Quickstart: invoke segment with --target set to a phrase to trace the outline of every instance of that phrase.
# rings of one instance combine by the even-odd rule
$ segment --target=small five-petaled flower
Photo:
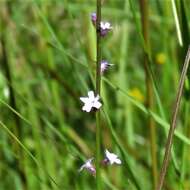
[[[111,24],[109,22],[105,22],[101,21],[100,24],[100,32],[101,36],[104,36],[102,37],[106,36],[106,35],[112,28]]]
[[[100,97],[99,95],[95,96],[93,91],[89,91],[88,93],[88,97],[80,97],[80,99],[84,104],[84,106],[82,108],[83,111],[89,112],[93,109],[91,108],[99,109],[102,105],[99,101]]]
[[[115,164],[119,164],[120,166],[121,162],[121,161],[116,154],[109,152],[106,148],[105,153],[105,159],[103,161],[104,164],[110,164],[111,165],[115,163]]]
[[[94,166],[93,167],[92,162],[94,158],[91,158],[89,159],[82,165],[78,171],[80,172],[84,169],[85,169],[91,173],[91,174],[95,175],[96,174],[96,170]]]
[[[102,104],[99,100],[100,100],[100,96],[98,95],[99,94],[95,95],[94,91],[89,91],[87,97],[80,97],[80,99],[84,104],[82,108],[83,111],[89,112],[92,110],[101,109],[99,108],[103,105]],[[105,157],[103,161],[101,163],[109,165],[113,165],[114,163],[119,165],[122,163],[121,161],[116,154],[109,152],[106,148],[105,153]],[[94,177],[96,174],[96,169],[92,163],[92,162],[94,159],[95,158],[90,158],[82,165],[78,171],[80,172],[85,169],[86,170],[92,174]],[[100,26],[98,27],[97,27],[102,37],[106,36],[106,35],[112,28],[111,24],[108,22],[100,21]],[[114,64],[109,64],[106,60],[102,60],[100,63],[100,70],[102,75],[107,69],[110,66]],[[91,20],[94,26],[96,27],[97,17],[96,13],[92,13],[91,16]],[[100,29],[98,28],[100,27]]]

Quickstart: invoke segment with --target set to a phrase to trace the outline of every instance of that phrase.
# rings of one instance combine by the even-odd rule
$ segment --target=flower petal
[[[83,111],[90,112],[92,107],[93,106],[89,104],[85,104],[82,108]]]
[[[94,100],[95,96],[94,97],[94,92],[93,91],[89,91],[88,94],[89,98],[88,99],[90,100]]]
[[[97,108],[98,110],[102,105],[100,102],[96,101],[95,103],[94,101],[93,107]]]
[[[80,100],[84,103],[86,103],[88,100],[88,98],[86,97],[80,97]]]
[[[106,148],[105,152],[105,156],[108,157],[109,153],[110,154],[108,150]]]
[[[85,168],[85,164],[83,164],[78,170],[78,172],[80,172]]]
[[[122,163],[120,159],[118,158],[116,158],[115,161],[116,164],[121,164]]]

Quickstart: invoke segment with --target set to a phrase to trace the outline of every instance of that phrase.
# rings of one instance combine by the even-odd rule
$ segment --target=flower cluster
[[[105,165],[111,165],[116,164],[120,165],[122,163],[121,161],[116,154],[109,152],[106,148],[105,153],[105,157],[101,163]],[[89,159],[80,167],[78,171],[80,172],[85,169],[86,170],[92,174],[94,176],[96,175],[96,171],[95,167],[92,163],[92,162],[94,159],[95,158],[91,158]]]
[[[94,93],[94,91],[89,91],[87,95],[87,97],[80,97],[80,99],[84,104],[82,108],[83,111],[87,112],[96,111],[101,108],[102,104],[100,100],[100,96],[99,95]],[[104,158],[101,162],[102,165],[106,165],[121,164],[121,161],[116,154],[109,152],[106,148]],[[93,162],[94,158],[90,158],[79,168],[79,172],[83,171],[81,170],[86,170],[92,174],[94,176],[96,176],[96,169],[92,162]],[[109,22],[101,21],[100,24],[100,29],[99,34],[101,37],[105,37],[112,28],[111,24]],[[104,73],[109,67],[113,65],[114,64],[111,64],[107,61],[106,60],[102,60],[100,63],[100,70],[101,74],[105,74]],[[96,27],[97,17],[96,13],[92,13],[91,16],[91,20],[93,25]]]
[[[102,105],[103,104],[99,101],[100,97],[97,93],[96,97],[93,91],[89,91],[87,97],[80,97],[80,99],[84,104],[84,106],[82,108],[83,111],[88,112],[93,111],[99,109]],[[101,36],[103,36],[104,37],[112,28],[111,24],[108,22],[101,21],[100,24],[101,31],[100,32]],[[107,61],[106,60],[102,60],[100,63],[100,70],[102,75],[109,67],[113,65],[114,64],[111,64]],[[96,26],[97,17],[96,13],[92,13],[91,16],[91,20],[94,26]]]
[[[101,21],[100,24],[100,35],[103,37],[105,37],[108,33],[111,29],[112,31],[112,27],[110,23],[110,22],[105,21]],[[114,64],[109,64],[108,61],[104,60],[102,60],[100,64],[101,64],[101,74],[103,74],[109,67],[110,66]],[[91,13],[91,18],[92,24],[96,27],[97,16],[96,13]]]

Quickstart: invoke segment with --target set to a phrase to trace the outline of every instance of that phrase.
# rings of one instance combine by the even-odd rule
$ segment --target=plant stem
[[[9,8],[7,4],[5,2],[4,7],[2,4],[2,10],[0,10],[1,13],[0,18],[1,16],[0,24],[0,28],[2,28],[2,32],[0,38],[0,44],[2,48],[2,54],[0,66],[4,69],[5,77],[7,82],[8,88],[10,95],[9,100],[9,104],[12,109],[19,112],[16,99],[15,91],[13,87],[13,78],[10,61],[9,58],[11,53],[9,52],[10,48],[10,41],[11,41],[8,34],[10,34],[10,28],[9,28],[11,13]],[[16,159],[15,162],[17,163],[15,168],[18,172],[22,181],[23,188],[25,187],[26,183],[26,179],[23,167],[23,163],[21,161],[23,158],[23,153],[19,146],[12,141],[14,154],[21,159]],[[15,124],[13,125],[12,130],[17,138],[23,139],[22,138],[21,121],[19,117],[15,114],[13,114],[10,118],[12,117]]]
[[[101,41],[100,30],[101,12],[101,0],[97,0],[97,13],[96,30],[96,38],[97,42],[96,57],[96,94],[99,94],[100,96],[101,82],[101,74],[100,70],[101,54]],[[96,113],[96,189],[99,190],[101,189],[101,184],[100,167],[100,141],[101,137],[100,130],[100,113],[98,110]]]
[[[157,165],[157,159],[156,152],[157,154],[156,139],[156,135],[155,124],[152,117],[150,116],[148,116],[148,124],[150,141],[151,151],[152,167],[153,185],[154,189],[157,185],[158,172]],[[149,47],[149,39],[148,26],[149,22],[148,5],[148,0],[140,0],[141,19],[143,34],[145,44],[148,49]],[[148,58],[145,54],[144,57],[144,66],[146,85],[146,90],[147,94],[146,99],[146,108],[152,110],[153,108],[153,89],[151,79],[149,73],[149,68],[147,67],[151,67],[147,64],[149,64]]]
[[[173,142],[174,133],[176,126],[177,121],[177,117],[179,110],[180,103],[181,101],[182,95],[185,79],[189,65],[190,55],[190,47],[189,45],[188,51],[186,55],[186,56],[182,71],[178,88],[176,100],[174,106],[174,111],[173,113],[168,136],[165,148],[165,153],[160,174],[159,182],[157,187],[156,190],[161,190],[165,179],[166,174],[170,156],[172,144]]]
[[[184,190],[185,189],[184,184],[185,176],[188,169],[187,170],[188,166],[187,168],[187,162],[186,158],[188,154],[188,149],[189,147],[185,144],[183,144],[182,149],[181,167],[180,182],[179,188],[180,190]],[[189,110],[190,112],[189,107],[190,109],[188,99],[187,101],[186,99],[184,107],[185,106],[184,110],[185,109],[184,113],[185,117],[184,126],[184,132],[188,138],[189,134]]]

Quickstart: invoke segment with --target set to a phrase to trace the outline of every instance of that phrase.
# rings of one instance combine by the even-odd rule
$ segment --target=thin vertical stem
[[[187,162],[186,158],[188,154],[188,149],[189,147],[185,144],[183,144],[182,151],[181,167],[180,182],[179,188],[180,190],[184,190],[184,182],[183,184],[185,177],[186,173],[188,169],[187,170],[188,166],[187,168]],[[185,109],[184,113],[185,117],[184,128],[184,132],[188,138],[189,136],[189,110],[190,112],[189,107],[190,109],[189,105],[189,101],[187,99],[185,102],[185,106],[184,110]]]
[[[101,41],[100,30],[101,12],[101,0],[97,0],[97,13],[96,30],[97,47],[96,52],[96,94],[99,94],[100,96],[101,82],[101,74],[100,70],[101,54]],[[101,112],[97,111],[96,116],[96,189],[99,190],[101,189],[101,184],[100,167],[100,141],[101,137],[100,130],[100,113]]]
[[[154,189],[157,185],[158,172],[157,165],[157,159],[156,152],[157,154],[156,139],[156,135],[155,124],[152,117],[148,116],[148,123],[150,142],[151,150],[152,168],[153,183]],[[143,34],[145,44],[148,49],[149,47],[149,34],[148,30],[149,24],[148,4],[148,0],[140,0],[141,19]],[[151,80],[151,77],[149,73],[149,63],[148,58],[145,54],[144,56],[144,66],[146,85],[146,90],[147,94],[146,99],[146,108],[152,110],[153,108],[153,88]]]
[[[186,55],[186,56],[182,71],[178,88],[176,100],[174,106],[174,111],[173,113],[171,122],[168,136],[165,148],[165,152],[164,159],[162,165],[162,169],[161,167],[159,182],[157,187],[156,190],[161,190],[164,182],[167,170],[168,167],[171,150],[172,145],[173,141],[174,133],[176,126],[177,121],[177,117],[179,110],[184,85],[185,79],[189,65],[190,57],[190,47],[189,45],[188,51]]]
[[[0,44],[2,48],[2,54],[0,66],[4,69],[5,76],[10,94],[9,101],[10,107],[16,111],[18,111],[19,110],[17,105],[15,91],[13,87],[13,79],[12,75],[11,68],[8,51],[9,49],[9,37],[8,35],[10,31],[9,25],[10,21],[11,13],[10,8],[5,2],[4,6],[2,3],[2,10],[0,10],[1,15],[0,16],[1,20],[0,21],[0,28],[2,28],[2,32],[0,38]],[[23,163],[19,160],[22,160],[23,156],[23,153],[19,146],[13,142],[13,150],[14,152],[20,159],[15,160],[17,163],[15,168],[18,172],[22,181],[23,188],[25,187],[26,183],[26,179],[25,174],[23,168]],[[20,118],[15,114],[12,115],[15,124],[12,129],[16,137],[22,139],[22,135],[21,124]]]
[[[101,0],[97,0],[97,14],[96,29],[97,44],[96,61],[96,93],[100,94],[101,78],[100,64],[101,60],[101,41],[100,30],[101,14]]]

